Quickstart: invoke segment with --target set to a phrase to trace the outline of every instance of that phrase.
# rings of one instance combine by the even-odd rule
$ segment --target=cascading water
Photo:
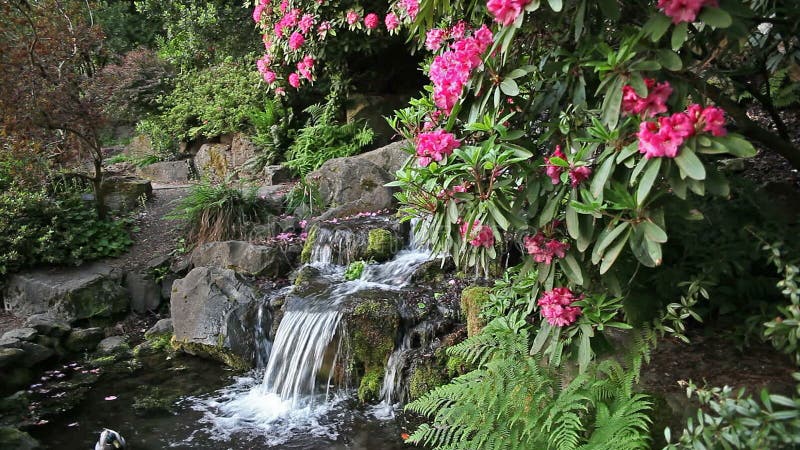
[[[204,420],[214,426],[213,434],[220,439],[228,439],[232,433],[251,431],[265,437],[268,445],[276,445],[286,441],[298,430],[307,435],[322,436],[335,439],[337,433],[334,419],[330,417],[339,405],[349,398],[349,392],[332,384],[337,365],[341,361],[344,335],[347,331],[342,315],[342,305],[361,291],[378,289],[396,291],[407,285],[418,266],[431,258],[428,251],[412,248],[400,251],[392,260],[382,264],[367,264],[358,280],[344,281],[344,267],[331,263],[348,263],[356,253],[359,238],[353,232],[320,229],[312,251],[310,265],[317,269],[325,287],[311,295],[301,296],[295,291],[289,294],[283,309],[284,315],[279,324],[260,384],[257,376],[240,377],[235,385],[219,392],[215,399],[202,401],[196,408],[204,413]],[[384,386],[383,402],[393,402],[396,385]],[[399,348],[391,357],[389,368],[400,366]],[[387,373],[387,377],[396,380],[396,375]]]

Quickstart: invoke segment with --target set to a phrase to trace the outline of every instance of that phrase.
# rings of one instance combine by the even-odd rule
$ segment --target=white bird
[[[100,435],[99,439],[94,448],[96,450],[107,450],[126,449],[126,444],[125,439],[116,431],[104,428]]]

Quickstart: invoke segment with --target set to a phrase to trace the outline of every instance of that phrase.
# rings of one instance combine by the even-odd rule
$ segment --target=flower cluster
[[[490,30],[484,25],[469,37],[463,37],[452,44],[450,49],[435,57],[430,67],[429,76],[434,86],[434,100],[438,108],[449,114],[461,95],[464,87],[469,80],[471,72],[482,64],[482,55],[492,43],[493,36]]]
[[[401,14],[410,21],[414,21],[419,11],[419,0],[401,0],[397,3],[401,10]]]
[[[416,153],[418,157],[418,162],[421,167],[425,167],[429,165],[431,161],[440,161],[446,156],[450,155],[454,150],[460,146],[460,141],[457,140],[454,135],[441,129],[430,132],[421,133],[417,136]]]
[[[680,148],[686,139],[700,132],[708,132],[715,136],[722,136],[726,135],[724,112],[719,108],[713,106],[703,107],[693,103],[685,111],[666,116],[660,117],[655,121],[646,121],[641,123],[637,137],[639,141],[639,151],[644,154],[646,158],[661,157],[673,158],[677,156]]]
[[[676,24],[683,22],[694,22],[700,10],[706,6],[714,7],[718,6],[718,0],[658,0],[658,8],[665,14],[671,18],[673,23]]]
[[[448,189],[443,189],[437,194],[437,198],[444,201],[454,197],[456,193],[466,193],[471,186],[468,184],[461,184],[455,185],[452,189],[446,190]],[[458,202],[458,199],[454,199],[454,201]]]
[[[566,169],[570,178],[572,187],[576,187],[589,178],[592,171],[588,166],[581,165],[577,166],[570,163],[568,168],[552,163],[551,158],[555,157],[567,162],[567,157],[562,151],[560,146],[556,146],[554,153],[549,157],[544,157],[546,175],[551,178],[552,184],[556,185],[560,183],[561,179],[561,175]]]
[[[460,226],[460,235],[465,239],[474,247],[483,247],[488,248],[494,246],[494,235],[491,227],[485,225],[481,225],[477,220],[473,222],[471,227],[467,222],[462,222]]]
[[[487,9],[494,18],[495,21],[505,26],[507,26],[513,23],[521,13],[525,6],[529,4],[531,0],[488,0],[487,5]]]
[[[622,109],[624,114],[639,115],[650,118],[667,111],[666,101],[672,93],[672,88],[668,82],[657,83],[654,79],[648,79],[644,80],[648,90],[647,96],[643,98],[637,94],[633,87],[627,85],[623,87]]]
[[[573,302],[583,299],[583,295],[577,296],[569,289],[565,287],[560,287],[543,293],[538,302],[541,314],[548,322],[551,325],[560,327],[569,325],[575,322],[582,312],[579,306],[571,306]]]
[[[569,244],[560,241],[556,239],[548,239],[540,230],[535,236],[526,236],[523,241],[526,251],[530,254],[537,263],[541,263],[550,264],[554,258],[564,258],[567,250],[569,249]]]

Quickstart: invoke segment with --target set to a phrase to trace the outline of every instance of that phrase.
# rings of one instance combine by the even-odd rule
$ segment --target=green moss
[[[0,429],[0,448],[14,449],[19,450],[24,450],[40,448],[39,443],[28,434],[15,428],[2,426]]]
[[[362,377],[358,391],[358,397],[360,402],[364,403],[376,401],[380,399],[380,393],[384,371],[378,368],[372,368]]]
[[[90,364],[95,367],[106,367],[111,365],[117,362],[117,355],[109,355],[106,356],[95,358],[90,361]]]
[[[467,332],[470,337],[476,335],[486,325],[480,317],[480,313],[483,306],[489,299],[490,287],[471,286],[466,288],[462,291],[460,304],[461,310],[467,321]]]
[[[363,373],[366,380],[362,382],[359,392],[361,396],[362,386],[365,394],[372,391],[367,388],[378,382],[376,389],[380,389],[380,382],[375,380],[381,377],[389,357],[394,349],[395,337],[399,324],[399,318],[393,302],[386,300],[369,299],[359,304],[354,310],[348,322],[349,333],[348,337],[352,358],[351,364],[357,374]]]
[[[447,360],[446,364],[446,368],[448,376],[452,378],[458,376],[462,375],[466,373],[470,370],[471,364],[467,361],[460,357],[454,356],[450,356]]]
[[[301,253],[300,259],[301,263],[306,263],[310,262],[312,252],[313,248],[318,232],[318,226],[313,226],[309,231]]]
[[[155,335],[146,341],[136,346],[133,353],[135,357],[150,355],[162,352],[170,348],[170,342],[172,338],[172,333],[166,333],[168,334]]]
[[[399,241],[391,231],[383,229],[377,228],[369,231],[368,238],[368,244],[365,256],[366,259],[371,259],[380,262],[390,259],[399,248]]]
[[[351,262],[346,268],[344,276],[345,280],[355,280],[360,278],[367,263],[362,260]]]
[[[425,365],[420,365],[414,369],[409,380],[409,393],[411,401],[419,398],[429,391],[446,383],[447,379],[438,368]]]
[[[240,356],[234,354],[229,350],[221,346],[213,346],[192,342],[181,341],[173,337],[170,342],[173,349],[193,355],[207,357],[223,363],[234,369],[243,371],[251,369],[251,363]]]

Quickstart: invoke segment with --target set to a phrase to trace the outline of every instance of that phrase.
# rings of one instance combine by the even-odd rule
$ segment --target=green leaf
[[[570,252],[564,258],[559,260],[559,264],[561,268],[564,273],[571,281],[577,285],[583,285],[584,280],[580,266],[574,257]]]
[[[458,209],[454,200],[449,200],[447,206],[447,218],[450,223],[453,224],[457,223],[459,218],[459,214]]]
[[[674,160],[675,162],[681,170],[683,174],[695,180],[704,180],[706,176],[706,171],[704,166],[693,150],[692,150],[687,146],[683,146],[678,156]]]
[[[659,174],[662,160],[661,158],[652,158],[647,162],[647,166],[637,188],[637,206],[641,207],[644,203],[653,185]]]
[[[668,237],[665,231],[660,227],[654,223],[650,222],[643,222],[638,225],[642,228],[645,235],[649,240],[659,243],[663,243],[667,242]]]
[[[624,82],[622,77],[617,76],[610,85],[606,92],[602,107],[602,121],[608,128],[612,130],[616,128],[619,120],[621,104],[623,94],[622,89]]]
[[[578,355],[579,373],[584,373],[590,362],[592,353],[591,350],[590,337],[593,335],[591,327],[587,324],[582,324],[580,327],[580,333]]]
[[[653,14],[643,27],[643,29],[650,38],[652,42],[656,42],[661,39],[668,29],[671,24],[670,18],[663,14]]]
[[[590,191],[595,198],[599,198],[603,191],[605,184],[615,168],[615,159],[612,155],[606,159],[600,167],[595,173],[591,180]]]
[[[580,215],[579,218],[580,232],[580,236],[576,239],[577,247],[580,252],[584,252],[588,248],[591,243],[594,232],[594,218],[589,215]]]
[[[508,230],[509,226],[509,222],[494,202],[488,202],[488,208],[494,219],[497,224],[504,230]]]
[[[523,69],[518,68],[513,70],[510,73],[505,76],[506,79],[516,79],[526,75],[528,73],[527,71]]]
[[[671,50],[667,49],[660,49],[657,53],[658,60],[665,69],[672,71],[678,71],[683,68],[683,64],[681,59],[679,55],[675,52]]]
[[[520,91],[518,86],[515,80],[511,78],[505,78],[500,84],[500,89],[504,94],[512,97],[518,95]]]
[[[602,13],[605,17],[615,22],[620,19],[620,9],[617,0],[599,0],[599,6]]]
[[[548,0],[548,2],[551,8],[556,12],[560,12],[563,8],[563,4],[562,0]]]
[[[531,356],[539,353],[544,346],[552,330],[552,326],[546,321],[542,321],[539,331],[533,342],[530,352]]]
[[[592,254],[592,263],[597,264],[601,259],[607,247],[624,231],[628,228],[629,224],[628,222],[620,222],[615,228],[610,231],[604,230],[598,238],[597,242],[594,247]]]
[[[630,230],[627,231],[629,232],[620,237],[614,245],[609,248],[602,258],[602,262],[600,266],[600,274],[605,274],[612,266],[618,257],[627,241],[630,235]]]
[[[683,44],[688,38],[688,24],[685,22],[681,22],[680,24],[676,25],[673,31],[671,39],[671,45],[672,49],[676,51],[681,48]]]
[[[714,138],[716,142],[724,146],[730,154],[739,157],[752,157],[756,155],[756,151],[752,144],[739,135],[735,134],[730,134],[726,136]]]
[[[568,232],[570,236],[574,239],[579,239],[580,235],[580,227],[578,214],[576,210],[569,205],[565,209],[565,218]]]
[[[717,7],[712,7],[706,6],[700,14],[698,19],[703,22],[715,28],[727,28],[731,26],[732,22],[732,16],[724,10]]]

